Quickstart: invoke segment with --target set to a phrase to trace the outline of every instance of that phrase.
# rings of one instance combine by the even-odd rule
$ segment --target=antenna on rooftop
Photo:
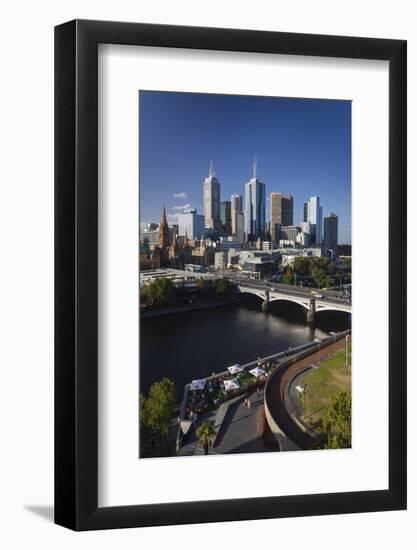
[[[210,163],[209,172],[209,176],[211,177],[215,175],[215,170],[213,161],[211,159]]]
[[[256,180],[257,174],[257,159],[256,155],[254,155],[253,164],[253,178],[255,178]]]

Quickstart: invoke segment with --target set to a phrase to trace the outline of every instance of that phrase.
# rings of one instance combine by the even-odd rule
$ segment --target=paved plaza
[[[267,433],[262,437],[264,404],[263,388],[259,393],[253,393],[250,397],[250,409],[244,405],[245,395],[236,398],[229,404],[225,404],[227,408],[224,418],[215,440],[214,447],[208,453],[210,454],[247,453],[280,450],[266,423]],[[215,425],[218,409],[202,417],[195,425],[193,431],[188,437],[186,444],[180,450],[177,456],[204,455],[202,447],[197,445],[197,438],[194,432],[203,421],[208,421]]]

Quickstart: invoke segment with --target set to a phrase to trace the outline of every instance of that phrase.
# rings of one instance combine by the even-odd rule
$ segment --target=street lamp
[[[307,385],[308,384],[304,383],[303,388],[304,406],[304,420],[306,417],[306,403],[307,389]]]
[[[301,394],[303,395],[303,416],[305,419],[306,405],[306,392],[307,384],[305,383],[303,384],[297,385],[295,389],[296,389],[299,395],[299,399]]]
[[[320,367],[321,359],[321,340],[317,338],[314,341],[318,343],[319,345],[319,358],[318,363]]]

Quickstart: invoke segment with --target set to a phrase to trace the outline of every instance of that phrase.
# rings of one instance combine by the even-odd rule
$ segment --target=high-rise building
[[[309,234],[310,234],[311,230],[311,226],[310,222],[306,221],[302,221],[300,225],[301,227],[302,232]]]
[[[320,201],[319,197],[312,196],[308,203],[308,220],[310,224],[314,224],[316,228],[315,235],[315,239],[314,244],[322,244],[322,206],[320,206]]]
[[[303,209],[303,222],[307,222],[309,221],[308,214],[308,207],[309,203],[308,202],[304,202]]]
[[[243,243],[245,239],[244,234],[244,213],[245,212],[241,211],[237,213],[236,218],[236,232],[235,236],[237,240],[241,243]]]
[[[238,215],[239,213],[243,212],[243,205],[242,196],[236,193],[231,195],[231,209],[232,231],[232,235],[237,237],[237,233]]]
[[[253,175],[250,181],[245,186],[245,212],[244,219],[246,238],[249,241],[255,241],[259,238],[263,239],[265,231],[265,185],[257,176],[257,164],[256,159],[254,159],[253,168]]]
[[[209,176],[204,179],[204,207],[205,227],[215,232],[219,232],[221,229],[220,214],[220,183],[215,174],[213,162],[210,162]]]
[[[290,195],[283,195],[282,193],[272,192],[270,195],[270,225],[271,237],[273,241],[278,242],[279,240],[279,226],[293,226],[293,197]]]
[[[224,201],[220,203],[220,219],[222,226],[223,233],[227,236],[232,236],[232,229],[231,206],[231,201]]]
[[[325,248],[335,250],[338,244],[338,216],[333,213],[329,213],[327,217],[324,218],[324,234],[323,243]]]
[[[196,213],[198,212],[194,209],[187,213],[180,214],[178,218],[178,234],[181,238],[186,236],[190,239],[200,239],[204,237],[205,225],[204,216]]]

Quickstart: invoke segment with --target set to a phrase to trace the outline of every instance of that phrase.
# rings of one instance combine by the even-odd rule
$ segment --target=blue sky
[[[214,162],[216,174],[221,184],[221,200],[230,200],[230,195],[235,192],[244,196],[244,184],[251,178],[253,155],[258,159],[258,176],[266,185],[267,222],[269,219],[269,194],[273,191],[294,195],[294,224],[302,219],[303,203],[311,196],[320,196],[324,216],[333,211],[339,216],[339,243],[351,242],[351,101],[320,100],[164,92],[140,91],[140,120],[140,222],[160,222],[162,204],[166,205],[169,224],[174,223],[179,212],[193,207],[203,214],[203,182],[208,173],[210,161]]]

